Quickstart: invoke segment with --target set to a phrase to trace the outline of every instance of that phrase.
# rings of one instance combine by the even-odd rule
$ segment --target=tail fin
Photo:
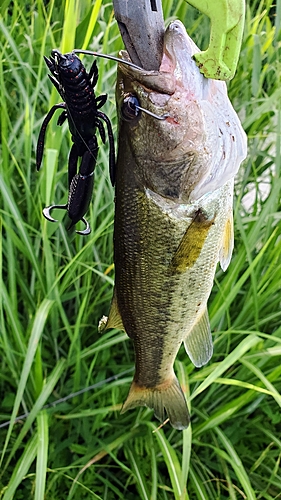
[[[171,381],[165,382],[153,388],[139,386],[134,380],[131,386],[128,396],[122,408],[121,413],[139,406],[146,406],[154,409],[155,415],[162,423],[165,419],[165,409],[171,425],[176,429],[182,430],[188,427],[190,420],[190,418],[185,398],[176,376],[174,376]]]

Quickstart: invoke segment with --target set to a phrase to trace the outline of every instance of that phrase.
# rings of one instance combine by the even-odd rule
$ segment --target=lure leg
[[[87,144],[88,148],[84,153],[82,157],[79,173],[74,176],[71,183],[69,191],[68,210],[68,214],[71,220],[71,223],[68,230],[80,220],[85,224],[86,228],[82,231],[76,231],[78,234],[85,235],[89,234],[91,230],[89,225],[84,216],[88,209],[91,200],[94,184],[94,172],[98,151],[97,141],[95,135]]]
[[[39,135],[37,144],[36,155],[36,162],[37,170],[39,170],[42,162],[44,146],[45,141],[45,137],[47,126],[54,114],[57,109],[66,109],[66,107],[65,103],[60,103],[53,106],[46,116],[42,124]]]
[[[105,103],[107,100],[107,94],[104,94],[100,95],[100,96],[96,98],[96,103],[97,109],[101,108]]]
[[[58,220],[54,219],[50,214],[50,212],[54,209],[62,209],[67,210],[68,206],[67,204],[63,205],[52,205],[44,208],[42,212],[44,216],[48,221],[53,222],[58,222]]]
[[[96,121],[96,124],[99,130],[101,138],[103,143],[105,143],[106,138],[105,137],[105,132],[104,127],[102,123],[98,118]]]
[[[54,63],[54,58],[53,60],[52,62],[49,58],[48,58],[45,56],[43,56],[45,62],[52,74],[57,74],[56,69],[56,67]]]
[[[91,232],[91,228],[87,220],[83,217],[82,216],[81,220],[85,225],[86,226],[85,229],[80,231],[76,231],[77,234],[84,235],[89,235]]]
[[[78,156],[78,149],[75,143],[72,146],[69,156],[68,167],[68,186],[70,190],[71,183],[77,172]]]
[[[51,81],[56,88],[60,95],[62,96],[61,91],[61,87],[59,83],[56,79],[56,78],[49,74],[48,75],[48,76]]]
[[[67,111],[65,111],[67,110],[63,111],[59,117],[57,123],[58,126],[62,126],[63,124],[67,118]]]
[[[96,61],[95,59],[91,67],[88,75],[90,80],[91,80],[91,84],[94,88],[97,83],[98,79],[98,70]]]
[[[110,177],[112,185],[113,187],[115,184],[115,153],[114,138],[111,123],[109,119],[105,114],[100,111],[97,111],[97,115],[99,118],[104,120],[107,126],[108,135],[109,143],[109,169]]]

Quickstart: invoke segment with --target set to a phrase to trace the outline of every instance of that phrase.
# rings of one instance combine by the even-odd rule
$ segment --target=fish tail
[[[163,423],[165,419],[165,410],[171,424],[175,429],[182,430],[188,427],[190,420],[189,412],[187,406],[186,400],[179,383],[175,375],[172,379],[152,388],[148,387],[140,386],[137,382],[133,381],[127,398],[122,408],[121,413],[139,406],[146,406],[153,409],[156,417]]]

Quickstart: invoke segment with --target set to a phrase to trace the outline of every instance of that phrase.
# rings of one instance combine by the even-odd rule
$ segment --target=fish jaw
[[[164,54],[159,72],[141,71],[119,65],[117,100],[120,106],[125,95],[131,93],[137,97],[142,107],[159,116],[166,116],[165,120],[158,120],[143,113],[138,123],[128,125],[130,146],[138,167],[137,174],[141,183],[156,193],[181,203],[189,203],[199,199],[203,195],[220,187],[237,173],[239,167],[246,154],[246,137],[239,120],[227,96],[225,82],[207,79],[201,74],[192,57],[199,50],[187,34],[181,21],[174,21],[167,28],[164,40]],[[126,57],[123,51],[121,57]]]

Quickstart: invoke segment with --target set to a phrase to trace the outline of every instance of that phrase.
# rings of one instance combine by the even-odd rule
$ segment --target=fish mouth
[[[166,30],[164,37],[163,53],[162,60],[159,71],[151,71],[133,68],[119,63],[119,69],[123,75],[130,79],[138,82],[146,88],[146,90],[170,95],[174,94],[177,86],[184,88],[194,88],[198,82],[198,73],[202,79],[197,67],[192,58],[193,54],[199,51],[195,44],[187,35],[184,25],[178,20],[170,23]],[[127,61],[131,61],[127,51],[122,50],[119,54],[120,58]]]
[[[170,23],[166,30],[164,38],[164,42],[163,53],[162,61],[160,67],[160,72],[174,72],[180,61],[182,66],[183,61],[192,57],[194,53],[198,52],[197,47],[187,35],[186,30],[182,22],[177,20]]]
[[[119,71],[124,79],[124,77],[134,82],[139,82],[146,90],[150,91],[154,91],[162,94],[166,94],[171,95],[175,93],[176,83],[173,71],[151,71],[138,69],[125,65],[120,62],[118,65]],[[124,60],[131,62],[131,60],[127,52],[123,50],[119,52],[119,57]],[[169,67],[172,68],[172,62]]]

